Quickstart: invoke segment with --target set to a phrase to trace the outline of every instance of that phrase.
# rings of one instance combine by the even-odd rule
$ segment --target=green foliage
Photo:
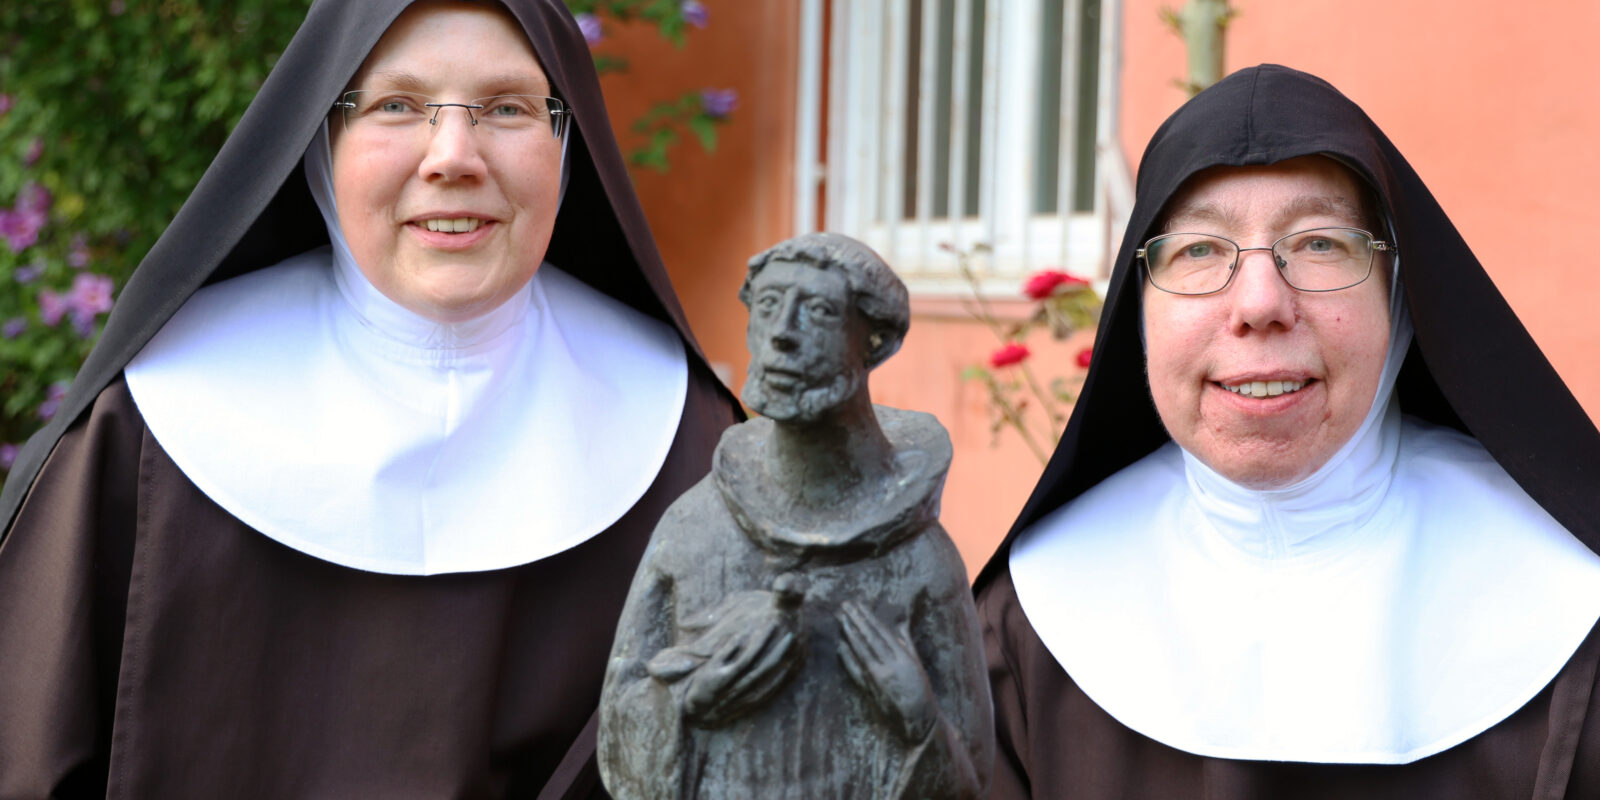
[[[689,92],[674,100],[658,101],[630,127],[634,139],[628,144],[627,159],[630,166],[664,172],[670,167],[669,151],[682,140],[682,131],[687,128],[706,153],[714,152],[717,144],[717,127],[725,123],[737,102],[735,90],[707,88]],[[565,0],[567,7],[573,12],[591,45],[599,49],[594,55],[597,71],[602,74],[626,71],[629,66],[627,59],[605,51],[605,21],[622,24],[639,23],[653,25],[662,36],[682,49],[689,29],[707,26],[710,14],[700,0]]]
[[[679,47],[683,47],[690,24],[683,12],[681,0],[565,0],[567,7],[574,15],[586,13],[601,17],[610,17],[622,22],[641,21],[656,26],[663,36]]]
[[[309,0],[116,0],[112,2],[62,1],[0,3],[0,103],[10,107],[0,115],[0,208],[14,209],[30,186],[43,186],[51,198],[35,242],[17,249],[18,241],[0,241],[0,320],[26,327],[0,343],[0,442],[19,442],[41,424],[40,407],[70,379],[98,335],[98,314],[75,324],[68,318],[46,325],[45,294],[66,295],[81,276],[108,276],[119,289],[185,200],[303,18]]]
[[[668,150],[681,139],[680,129],[686,127],[695,135],[703,149],[709,153],[715,151],[717,143],[717,126],[726,122],[726,116],[713,114],[707,109],[703,91],[691,91],[676,100],[659,102],[632,124],[631,130],[644,141],[629,151],[628,160],[631,165],[665,172],[669,167]]]

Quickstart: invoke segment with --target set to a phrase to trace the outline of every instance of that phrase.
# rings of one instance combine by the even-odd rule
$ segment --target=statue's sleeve
[[[984,658],[977,615],[970,595],[965,568],[956,547],[938,524],[920,536],[926,540],[917,557],[926,561],[922,566],[932,578],[924,591],[919,592],[912,606],[910,628],[918,656],[939,703],[939,720],[928,736],[908,757],[894,796],[900,798],[986,798],[994,759],[993,711],[985,675]]]
[[[637,571],[618,625],[602,691],[598,740],[599,763],[606,788],[620,800],[675,797],[683,738],[681,715],[672,688],[651,676],[646,668],[652,658],[670,645],[674,629],[674,576],[666,563],[681,519],[684,500],[680,498],[661,519]]]

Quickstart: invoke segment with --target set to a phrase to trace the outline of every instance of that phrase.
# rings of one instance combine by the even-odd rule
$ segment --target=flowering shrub
[[[992,353],[989,359],[989,365],[994,368],[1000,368],[1019,364],[1029,357],[1031,353],[1025,345],[1015,342],[1008,342]]]
[[[303,19],[309,0],[238,0],[223,7],[203,0],[116,0],[110,3],[0,3],[0,472],[10,468],[18,444],[55,413],[75,371],[89,351],[120,287],[178,209],[253,95],[282,47]]]
[[[190,193],[305,16],[311,0],[113,0],[109,2],[0,2],[0,476],[12,466],[18,444],[54,414],[74,373],[88,353],[119,290]],[[632,163],[665,169],[667,149],[678,137],[656,131],[686,125],[709,151],[738,98],[731,90],[706,89],[662,103],[643,144],[629,154]],[[709,25],[707,6],[696,0],[566,0],[591,43],[603,40],[605,21],[644,21],[681,46],[688,30]],[[625,69],[620,57],[596,55],[597,69]]]
[[[971,267],[971,259],[988,251],[987,246],[981,244],[966,252],[947,245],[941,247],[957,255],[959,270],[972,287],[974,304],[969,309],[1002,343],[987,359],[987,365],[971,365],[963,371],[963,379],[982,383],[988,391],[993,431],[997,438],[1001,431],[1012,428],[1043,464],[1064,430],[1067,417],[1065,408],[1076,400],[1072,390],[1092,361],[1092,348],[1084,348],[1075,356],[1076,373],[1055,377],[1047,387],[1038,380],[1029,362],[1032,354],[1024,341],[1035,329],[1046,328],[1055,340],[1065,340],[1078,330],[1095,326],[1102,302],[1088,280],[1051,268],[1031,275],[1024,284],[1021,293],[1035,303],[1031,313],[1020,322],[1009,324],[1001,323],[979,290],[979,283]]]
[[[680,131],[687,127],[707,153],[714,152],[717,145],[717,127],[724,123],[737,105],[737,92],[733,89],[704,88],[687,92],[676,98],[657,102],[630,127],[640,140],[626,153],[629,165],[666,171],[670,165],[668,151],[682,139]],[[709,10],[700,0],[565,0],[592,49],[606,40],[604,16],[625,24],[636,20],[655,25],[661,34],[679,46],[683,46],[689,28],[706,28],[711,20]],[[605,51],[595,54],[596,67],[601,73],[627,70],[628,62],[623,58]]]

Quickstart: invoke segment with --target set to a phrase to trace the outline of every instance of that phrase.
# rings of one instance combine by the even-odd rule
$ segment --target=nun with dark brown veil
[[[135,274],[57,418],[23,448],[0,501],[0,797],[603,797],[593,762],[595,713],[613,630],[637,562],[663,509],[707,471],[718,436],[739,414],[688,331],[611,133],[591,57],[575,22],[560,1],[319,0],[193,194]]]
[[[1416,172],[1362,110],[1321,79],[1279,66],[1260,66],[1233,74],[1179,108],[1157,131],[1140,164],[1135,207],[1113,273],[1092,368],[1063,439],[1012,531],[976,581],[997,725],[996,798],[1600,798],[1600,695],[1594,691],[1600,644],[1600,434],[1531,339]]]

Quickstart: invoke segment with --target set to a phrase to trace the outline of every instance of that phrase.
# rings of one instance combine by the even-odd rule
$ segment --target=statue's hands
[[[770,618],[744,632],[730,637],[688,677],[683,697],[683,710],[689,721],[702,727],[720,726],[759,706],[781,687],[799,665],[801,655],[796,649],[796,635],[784,629],[777,618]]]
[[[895,632],[886,627],[872,614],[853,601],[846,601],[838,616],[843,634],[839,655],[848,676],[872,701],[902,740],[913,743],[924,740],[937,721],[937,704],[928,680],[906,631]]]

